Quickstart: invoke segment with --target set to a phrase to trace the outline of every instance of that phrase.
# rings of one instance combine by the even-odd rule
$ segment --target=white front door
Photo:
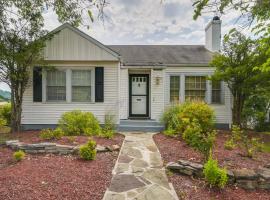
[[[130,102],[131,110],[130,115],[133,116],[147,116],[148,114],[148,75],[131,75],[130,78],[131,82],[130,80],[131,87],[130,85],[131,92],[130,90]]]

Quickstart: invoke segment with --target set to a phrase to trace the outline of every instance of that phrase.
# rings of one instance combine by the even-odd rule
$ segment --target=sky
[[[117,44],[150,44],[154,45],[161,44],[190,44],[205,44],[205,32],[204,30],[207,24],[213,17],[216,13],[206,13],[195,21],[192,19],[193,13],[192,0],[108,0],[109,2],[104,11],[106,16],[105,20],[103,21],[95,19],[88,30],[86,27],[81,26],[80,29],[94,38],[106,45]],[[236,26],[238,12],[232,11],[221,16],[222,24],[222,36],[232,28]],[[57,28],[60,24],[57,19],[57,17],[52,10],[49,10],[44,13],[45,25],[45,29],[50,30]],[[0,82],[0,89],[9,90],[8,86]]]

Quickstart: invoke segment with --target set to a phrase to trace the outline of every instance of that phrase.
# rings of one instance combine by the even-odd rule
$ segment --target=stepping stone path
[[[168,181],[160,154],[157,147],[152,139],[153,133],[124,133],[125,137],[119,156],[113,171],[113,177],[110,186],[107,190],[104,196],[103,200],[179,200],[172,185]]]

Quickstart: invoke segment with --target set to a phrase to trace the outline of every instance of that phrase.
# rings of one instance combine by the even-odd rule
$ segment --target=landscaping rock
[[[258,174],[256,174],[254,170],[246,169],[239,169],[237,170],[233,170],[233,171],[235,178],[239,180],[239,179],[250,180],[256,180],[258,178]]]
[[[258,182],[255,180],[247,180],[241,179],[243,180],[239,179],[241,180],[236,179],[236,183],[237,183],[239,187],[250,190],[255,189],[258,187]]]
[[[97,152],[106,152],[109,150],[105,147],[100,145],[97,145],[96,148]]]
[[[235,178],[234,174],[231,170],[227,170],[228,182],[232,184],[235,183]]]
[[[256,169],[258,170],[256,171],[259,176],[265,180],[269,180],[270,182],[270,169],[268,168],[258,168],[260,169]]]

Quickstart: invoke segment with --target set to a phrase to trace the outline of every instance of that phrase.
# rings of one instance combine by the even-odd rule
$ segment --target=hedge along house
[[[44,59],[54,66],[56,70],[49,70],[39,67],[33,68],[29,85],[24,95],[23,103],[22,124],[24,129],[37,129],[55,126],[63,113],[68,111],[79,110],[92,112],[103,125],[106,114],[114,114],[120,130],[134,130],[155,131],[163,128],[159,121],[164,110],[173,103],[188,100],[202,100],[206,102],[216,111],[216,123],[219,128],[228,128],[231,123],[231,95],[227,87],[223,82],[211,83],[206,77],[212,74],[215,69],[208,66],[215,51],[219,51],[221,38],[221,21],[216,17],[206,26],[206,45],[118,45],[108,46],[102,44],[86,34],[68,24],[59,27],[53,32],[57,32],[51,40],[47,42],[44,52]]]

